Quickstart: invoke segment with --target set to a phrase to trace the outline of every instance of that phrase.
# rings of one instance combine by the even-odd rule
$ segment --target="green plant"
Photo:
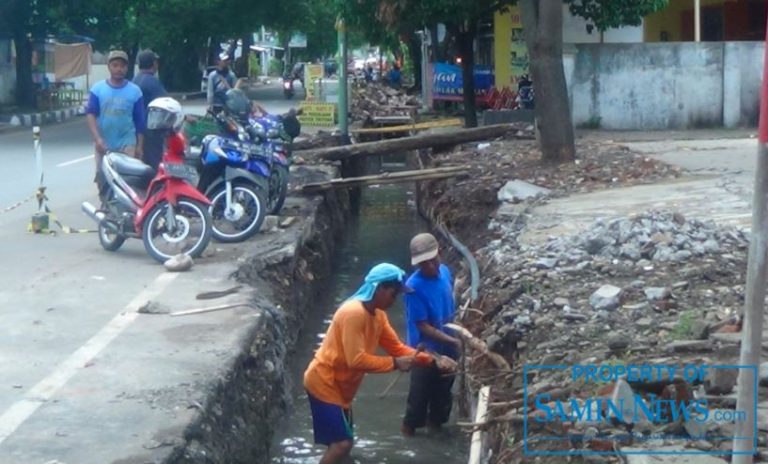
[[[278,77],[282,75],[283,65],[282,61],[272,58],[269,62],[269,75],[273,77]]]
[[[695,319],[695,314],[693,310],[687,310],[682,313],[678,322],[674,329],[670,332],[669,337],[672,340],[677,340],[686,339],[690,336],[692,324]]]

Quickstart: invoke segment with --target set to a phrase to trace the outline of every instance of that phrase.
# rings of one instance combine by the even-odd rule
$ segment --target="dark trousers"
[[[157,170],[162,159],[164,147],[164,137],[167,131],[161,130],[153,130],[147,129],[144,135],[143,158],[143,162],[148,165]]]
[[[449,419],[452,406],[452,395],[451,390],[455,376],[443,376],[435,366],[427,367],[414,367],[411,371],[410,385],[405,414],[403,424],[415,429],[428,425],[435,426],[445,424]]]

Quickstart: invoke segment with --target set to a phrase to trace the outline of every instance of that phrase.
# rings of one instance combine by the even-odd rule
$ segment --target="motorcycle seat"
[[[127,176],[133,176],[143,178],[152,178],[155,174],[155,170],[141,161],[129,155],[117,152],[110,152],[107,156],[111,165],[119,174]]]

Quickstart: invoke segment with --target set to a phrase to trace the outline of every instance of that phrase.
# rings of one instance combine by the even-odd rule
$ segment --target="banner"
[[[315,81],[319,80],[323,78],[323,64],[304,64],[304,70],[305,74],[304,79],[306,98],[307,101],[320,100],[320,95],[316,95]]]
[[[444,63],[432,63],[433,70],[432,97],[435,100],[460,101],[463,100],[463,84],[462,71],[461,66]],[[477,102],[483,102],[487,99],[488,95],[494,84],[494,76],[491,66],[486,66],[476,65],[474,69],[474,82]]]
[[[89,43],[71,44],[66,44],[56,43],[54,50],[54,70],[56,82],[88,74],[90,69],[91,47]]]

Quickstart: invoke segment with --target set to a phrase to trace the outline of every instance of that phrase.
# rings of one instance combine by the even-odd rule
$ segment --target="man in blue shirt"
[[[453,279],[448,267],[441,263],[439,256],[439,246],[435,237],[428,233],[417,234],[410,242],[411,263],[419,269],[407,280],[407,285],[414,290],[405,296],[407,331],[407,343],[412,347],[422,346],[425,350],[457,359],[461,348],[461,341],[452,335],[444,324],[453,322],[455,311],[453,292]],[[436,429],[449,420],[452,404],[451,388],[455,377],[442,375],[435,365],[412,370],[406,409],[401,431],[406,436],[412,436],[417,428],[426,426],[431,429]]]
[[[134,78],[133,82],[140,88],[143,95],[143,105],[146,116],[149,103],[158,98],[168,96],[167,92],[162,84],[156,75],[158,68],[158,57],[153,51],[148,49],[143,51],[138,54],[137,59],[139,70],[139,74]],[[143,162],[157,169],[162,157],[164,142],[164,131],[154,130],[145,130],[143,149]]]
[[[141,91],[139,87],[126,79],[128,64],[128,55],[123,51],[115,50],[108,54],[108,67],[110,78],[96,83],[91,89],[86,109],[87,123],[95,144],[96,180],[100,195],[104,193],[105,180],[100,168],[103,157],[108,151],[119,151],[141,159],[143,154],[143,135],[146,123]]]

